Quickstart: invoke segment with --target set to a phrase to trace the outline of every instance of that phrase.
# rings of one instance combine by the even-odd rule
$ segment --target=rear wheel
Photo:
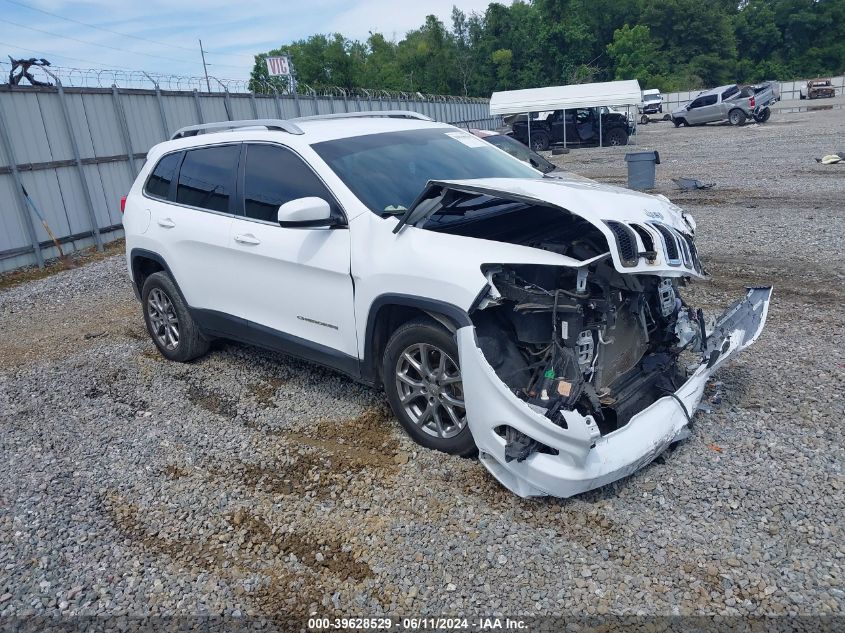
[[[741,126],[745,124],[747,117],[744,111],[737,108],[730,111],[728,119],[731,125],[736,126]]]
[[[382,374],[385,391],[393,411],[408,434],[420,445],[447,453],[464,456],[473,454],[476,449],[467,421],[457,345],[454,336],[434,321],[427,319],[417,319],[403,325],[390,337],[383,357]]]
[[[663,121],[667,121],[671,120],[671,115],[667,113],[663,115],[662,119]]]
[[[550,145],[550,137],[546,132],[542,131],[532,132],[531,139],[531,149],[535,151],[544,151],[548,149]]]
[[[615,128],[608,131],[603,139],[605,146],[620,146],[627,145],[628,141],[628,136],[626,132],[619,128]]]
[[[763,109],[760,113],[754,116],[755,121],[759,123],[764,123],[768,121],[771,115],[771,111],[768,107]]]
[[[643,114],[640,119],[640,123],[643,124],[648,124],[649,122],[649,117],[645,114]]]
[[[142,303],[145,321],[150,336],[162,355],[173,361],[184,362],[192,360],[205,354],[209,347],[209,342],[202,334],[190,315],[174,282],[166,272],[155,272],[144,281],[142,292]]]

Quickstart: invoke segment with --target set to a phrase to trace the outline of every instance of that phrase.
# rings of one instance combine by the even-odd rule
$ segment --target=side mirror
[[[330,205],[326,200],[316,197],[305,197],[290,201],[280,206],[277,215],[279,225],[284,228],[310,228],[335,226],[336,222],[332,219]]]

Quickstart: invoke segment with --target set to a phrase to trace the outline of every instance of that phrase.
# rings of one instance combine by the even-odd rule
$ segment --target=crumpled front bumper
[[[544,496],[568,497],[612,482],[631,474],[649,463],[672,443],[681,437],[702,396],[707,380],[722,363],[754,342],[762,331],[766,319],[772,288],[749,288],[747,295],[729,308],[717,321],[707,340],[705,359],[674,395],[661,398],[635,416],[622,428],[602,437],[592,417],[569,411],[564,412],[567,429],[555,424],[514,395],[500,380],[477,346],[473,326],[462,327],[457,333],[468,422],[479,450],[481,463],[506,487],[521,497]],[[522,462],[505,462],[505,439],[494,431],[500,426],[509,426],[558,451],[558,455],[535,453]]]

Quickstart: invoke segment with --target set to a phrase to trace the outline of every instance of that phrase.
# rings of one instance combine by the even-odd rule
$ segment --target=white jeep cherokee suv
[[[763,329],[772,288],[752,288],[719,319],[709,321],[682,300],[679,289],[704,273],[693,242],[694,220],[666,199],[570,177],[548,177],[473,135],[413,113],[391,111],[281,120],[240,121],[188,127],[153,148],[126,201],[124,220],[128,266],[152,340],[167,359],[186,362],[205,353],[212,338],[225,338],[282,351],[331,367],[372,385],[382,386],[400,423],[417,443],[452,454],[479,454],[480,460],[502,484],[521,496],[569,496],[624,477],[643,466],[684,435],[709,376],[727,359],[753,342]]]

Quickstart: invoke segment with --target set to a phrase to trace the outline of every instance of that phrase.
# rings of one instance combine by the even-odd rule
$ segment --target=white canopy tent
[[[625,107],[638,106],[642,103],[642,92],[638,81],[633,80],[592,83],[494,92],[490,100],[490,115],[521,114],[528,114],[528,130],[530,146],[530,113],[542,111],[582,108],[621,106]],[[601,117],[599,117],[601,142]]]

